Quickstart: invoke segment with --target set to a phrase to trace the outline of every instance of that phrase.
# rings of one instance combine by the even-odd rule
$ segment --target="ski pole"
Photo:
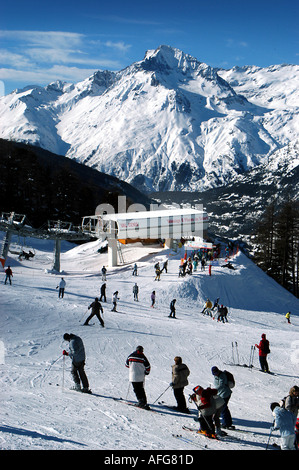
[[[249,363],[249,367],[252,368],[253,366],[253,356],[254,354],[255,346],[251,346],[250,356]]]
[[[78,321],[81,322],[82,321],[88,310],[88,308],[84,313],[80,320]]]
[[[213,432],[213,430],[210,424],[206,418],[201,412],[200,408],[194,400],[192,400],[195,404],[196,407],[200,414],[200,417],[204,418],[204,420],[206,423],[210,431]]]
[[[164,395],[167,390],[171,387],[171,383],[165,390],[166,391],[162,392],[161,396],[160,394],[159,397],[152,403],[155,404],[162,396],[163,395]]]
[[[128,398],[129,391],[130,385],[130,381],[129,383],[126,396],[126,401]]]
[[[233,364],[235,364],[234,351],[234,345],[232,341],[232,358]]]
[[[255,367],[253,366],[254,354],[256,348],[254,347],[256,346],[252,346],[252,355],[251,364],[251,368]]]
[[[270,429],[270,431],[267,444],[266,447],[265,451],[266,450],[268,450],[268,448],[271,436],[273,431],[274,423],[273,424],[273,425]]]
[[[236,351],[237,357],[237,362],[238,360],[237,364],[239,364],[239,355],[238,348],[238,344],[239,343],[235,342]]]
[[[252,350],[253,346],[251,346],[250,352],[249,363],[248,367],[251,368],[252,366],[251,367],[252,359]]]
[[[62,380],[62,390],[64,390],[64,382],[65,366],[65,355],[63,355],[63,365]]]

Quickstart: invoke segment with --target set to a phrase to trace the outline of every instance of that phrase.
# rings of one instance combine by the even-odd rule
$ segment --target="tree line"
[[[288,200],[278,204],[278,201],[273,200],[266,209],[257,224],[256,231],[256,251],[254,256],[256,264],[280,284],[299,298],[299,201],[295,200]]]

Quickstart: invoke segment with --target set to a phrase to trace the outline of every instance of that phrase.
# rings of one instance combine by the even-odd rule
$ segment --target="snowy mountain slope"
[[[104,330],[96,320],[93,326],[81,326],[89,304],[99,292],[101,281],[99,271],[102,265],[107,263],[107,255],[97,253],[99,243],[95,242],[73,248],[68,244],[63,244],[62,267],[63,273],[56,275],[49,273],[52,261],[52,246],[47,242],[26,240],[36,248],[36,257],[31,261],[18,262],[16,258],[9,258],[14,274],[12,286],[2,285],[1,339],[5,347],[4,359],[0,365],[1,405],[0,449],[71,450],[102,450],[111,456],[111,451],[136,450],[198,450],[195,444],[178,440],[171,434],[181,434],[216,450],[265,450],[272,421],[269,403],[286,395],[290,387],[298,382],[298,324],[299,301],[269,278],[241,253],[232,260],[235,271],[222,267],[224,260],[220,258],[220,264],[212,267],[212,277],[207,271],[195,273],[192,277],[178,278],[178,267],[182,253],[175,253],[156,247],[128,246],[124,248],[125,265],[108,270],[107,284],[108,302],[103,304],[105,325]],[[146,390],[149,403],[153,403],[165,390],[162,400],[173,406],[175,402],[171,389],[166,390],[171,380],[171,367],[175,355],[181,355],[191,372],[185,392],[186,397],[198,383],[206,388],[212,383],[211,366],[232,370],[237,382],[230,403],[235,426],[251,433],[230,432],[230,436],[237,436],[239,441],[211,442],[182,431],[182,425],[194,425],[194,407],[191,415],[184,415],[156,404],[151,407],[158,413],[135,409],[110,397],[126,397],[135,400],[123,362],[138,344],[142,344],[152,367],[150,375],[146,379]],[[61,338],[65,332],[72,332],[83,337],[87,353],[86,370],[94,395],[84,395],[68,390],[72,383],[70,375],[70,362],[68,357],[63,368],[62,350],[68,346]],[[258,342],[262,333],[266,333],[270,341],[271,353],[269,357],[270,368],[278,375],[265,375],[257,370],[227,365],[232,359],[232,342],[238,344],[240,363],[248,363],[251,346]],[[199,314],[207,297],[218,298],[229,307],[229,323],[221,323]],[[154,263],[169,258],[169,273],[163,273],[160,282],[154,282]],[[56,286],[62,274],[67,281],[65,299],[58,299]],[[177,298],[177,320],[168,319],[169,303],[173,296]],[[117,314],[111,312],[111,295],[117,288],[120,298]],[[140,290],[138,303],[133,301],[132,286],[137,281]],[[157,294],[157,303],[154,309],[150,308],[150,294],[154,288]],[[138,278],[132,277],[132,263],[138,259]],[[286,323],[284,315],[289,308],[292,312],[291,325]],[[276,431],[270,442],[279,441]],[[258,360],[255,354],[254,365],[258,367]]]
[[[298,139],[299,117],[298,117],[299,89],[299,65],[281,64],[263,68],[253,66],[239,67],[235,67],[229,70],[219,70],[218,72],[221,77],[228,81],[237,93],[242,95],[251,102],[259,106],[266,107],[269,111],[263,120],[263,125],[267,132],[278,140],[280,144],[285,145]]]
[[[73,85],[57,82],[44,87],[32,87],[14,92],[0,99],[0,134],[2,138],[32,143],[57,153],[64,153],[69,157],[126,181],[145,191],[180,190],[200,190],[225,184],[233,177],[266,161],[270,154],[298,136],[298,111],[296,105],[299,76],[297,66],[276,66],[274,74],[259,68],[260,83],[254,74],[243,68],[234,72],[216,70],[179,50],[168,46],[161,46],[155,50],[148,51],[144,59],[119,72],[97,72],[83,82]],[[280,97],[283,78],[291,74],[292,78],[284,88],[284,98]],[[268,86],[268,93],[262,101],[264,90]]]
[[[296,141],[272,153],[267,162],[233,178],[231,182],[224,186],[209,189],[203,192],[190,192],[186,191],[180,192],[165,192],[153,193],[153,197],[163,204],[170,205],[177,204],[181,206],[185,205],[194,206],[201,203],[209,214],[209,226],[212,233],[231,238],[248,239],[248,235],[255,234],[255,227],[268,204],[275,199],[278,205],[289,199],[298,200],[299,194],[299,142]]]

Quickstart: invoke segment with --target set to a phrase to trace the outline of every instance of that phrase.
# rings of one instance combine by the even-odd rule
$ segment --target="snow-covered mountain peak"
[[[118,72],[97,71],[91,76],[76,84],[55,82],[45,87],[32,87],[17,91],[0,99],[0,137],[38,145],[55,153],[60,153],[101,171],[115,176],[134,185],[143,191],[180,190],[200,190],[225,184],[235,176],[262,163],[267,162],[271,154],[299,137],[299,66],[280,65],[264,68],[252,66],[223,70],[218,70],[175,48],[161,44],[157,49],[147,51],[143,60],[137,62]]]
[[[186,54],[178,49],[165,45],[161,45],[155,50],[150,50],[146,52],[144,60],[142,62],[149,67],[155,68],[159,68],[159,66],[163,66],[169,70],[173,70],[177,68],[181,69],[185,71],[189,69],[195,69],[200,63],[197,59],[188,54]]]

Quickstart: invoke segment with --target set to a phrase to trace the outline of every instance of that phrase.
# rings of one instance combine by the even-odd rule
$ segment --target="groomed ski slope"
[[[285,396],[292,385],[298,384],[299,342],[299,301],[268,277],[240,252],[231,260],[236,270],[221,267],[225,260],[220,259],[220,265],[212,267],[212,276],[200,271],[184,278],[177,277],[181,254],[155,247],[143,247],[139,244],[124,247],[125,265],[108,270],[107,283],[107,304],[103,303],[105,328],[94,317],[92,326],[83,326],[81,320],[89,305],[100,292],[101,280],[100,269],[107,261],[107,254],[97,254],[99,243],[95,242],[75,247],[64,242],[61,266],[67,285],[64,299],[58,299],[57,286],[61,276],[50,272],[53,256],[53,246],[50,242],[29,240],[37,251],[34,260],[20,262],[14,254],[8,261],[14,273],[12,286],[5,284],[2,274],[0,331],[5,350],[0,366],[1,408],[0,449],[8,450],[199,450],[193,443],[180,441],[172,435],[179,434],[207,445],[210,449],[231,450],[265,450],[272,420],[269,404]],[[135,399],[124,364],[127,357],[141,343],[152,367],[145,386],[149,404],[153,403],[167,388],[171,380],[171,366],[176,355],[180,355],[190,369],[189,386],[185,388],[186,397],[197,384],[206,387],[214,384],[210,368],[216,364],[220,369],[228,369],[235,374],[236,384],[230,402],[234,425],[251,433],[228,432],[241,440],[235,441],[211,441],[182,429],[183,425],[194,426],[195,406],[190,404],[193,414],[186,415],[155,405],[151,407],[159,413],[136,409],[110,397],[127,397],[131,400]],[[82,337],[87,353],[86,370],[93,396],[71,391],[70,359],[65,357],[64,388],[62,350],[69,346],[62,338],[65,332],[74,333]],[[278,375],[270,375],[259,372],[257,350],[254,357],[254,369],[228,365],[232,360],[232,344],[238,343],[240,364],[248,364],[251,346],[260,341],[261,333],[265,333],[270,342],[269,366]],[[223,324],[200,313],[207,297],[216,298],[229,307],[228,323]],[[154,263],[169,258],[168,274],[163,273],[160,282],[154,280]],[[177,298],[177,319],[168,318],[170,300]],[[115,290],[119,291],[118,313],[111,312],[111,297]],[[176,405],[171,388],[160,398],[170,405]],[[139,302],[134,302],[132,288],[136,281],[139,287]],[[150,293],[156,289],[157,299],[155,309],[150,307]],[[132,277],[132,265],[136,260],[138,265],[138,277]],[[287,324],[284,316],[288,309],[292,311],[291,324]],[[279,434],[276,430],[270,443],[279,442]]]

